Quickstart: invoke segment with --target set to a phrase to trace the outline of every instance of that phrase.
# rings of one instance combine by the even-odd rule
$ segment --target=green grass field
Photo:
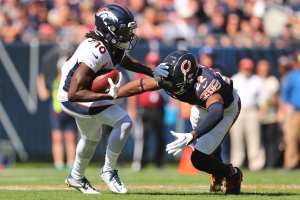
[[[64,179],[68,172],[66,171],[57,171],[45,164],[18,164],[16,167],[0,172],[0,200],[54,200],[69,200],[104,199],[132,200],[157,199],[169,199],[173,200],[182,199],[213,199],[217,200],[222,199],[290,199],[300,200],[300,170],[295,171],[273,170],[266,170],[258,172],[250,172],[244,169],[244,181],[241,195],[237,195],[211,194],[207,192],[208,188],[208,177],[205,173],[194,176],[185,176],[179,175],[175,166],[170,165],[161,171],[150,167],[141,172],[133,172],[129,167],[122,167],[120,170],[121,177],[129,189],[129,193],[124,195],[117,195],[111,193],[99,178],[99,170],[94,166],[90,167],[87,172],[87,176],[90,180],[102,193],[101,195],[93,196],[84,195],[72,189],[67,188],[64,183]]]

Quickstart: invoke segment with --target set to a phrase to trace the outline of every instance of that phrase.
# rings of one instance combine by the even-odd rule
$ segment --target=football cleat
[[[241,170],[239,168],[235,167],[233,168],[237,171],[232,175],[230,176],[225,178],[225,187],[226,189],[225,194],[240,194],[241,190],[241,183],[243,179],[243,175]]]
[[[112,192],[122,194],[127,193],[128,190],[127,189],[123,183],[120,179],[118,174],[118,170],[113,170],[109,171],[106,171],[101,173],[101,177],[106,184],[107,184],[109,188]]]
[[[213,175],[211,175],[210,181],[210,185],[209,192],[222,192],[223,190],[222,191],[223,182],[223,178],[217,177]]]
[[[85,177],[81,179],[78,180],[73,178],[70,174],[65,180],[65,184],[66,183],[68,187],[71,187],[76,189],[81,192],[85,194],[100,194],[100,192],[93,187],[90,183]]]

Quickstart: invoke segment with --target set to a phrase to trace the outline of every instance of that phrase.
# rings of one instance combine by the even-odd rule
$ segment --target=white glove
[[[117,83],[115,84],[110,77],[109,79],[108,77],[108,81],[110,86],[108,94],[114,98],[114,99],[117,98],[117,94],[120,86],[121,84],[122,78],[122,74],[123,73],[119,72],[119,79]]]
[[[182,151],[182,149],[190,143],[193,139],[193,135],[190,133],[179,133],[172,131],[171,130],[171,134],[177,139],[167,145],[166,148],[167,153],[169,154],[173,154],[173,156],[177,155],[178,153]]]
[[[166,63],[161,63],[157,66],[156,66],[153,72],[154,77],[166,77],[164,78],[168,77],[169,73],[168,68],[169,70],[169,66],[165,64],[168,64]]]

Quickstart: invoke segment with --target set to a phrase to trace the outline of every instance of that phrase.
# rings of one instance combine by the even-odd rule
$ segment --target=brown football
[[[109,86],[108,78],[111,78],[115,84],[119,79],[119,71],[115,69],[109,72],[98,76],[94,79],[92,83],[91,88],[92,91],[97,92],[103,93],[108,92]]]

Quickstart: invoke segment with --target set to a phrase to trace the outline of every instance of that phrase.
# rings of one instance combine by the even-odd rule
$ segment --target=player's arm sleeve
[[[126,54],[125,54],[123,59],[122,60],[121,65],[126,69],[137,73],[141,73],[151,77],[153,77],[153,71],[148,67],[142,64],[135,59]]]
[[[218,102],[212,104],[208,107],[208,111],[207,115],[193,131],[193,134],[194,138],[198,138],[209,131],[217,125],[223,118],[224,111],[224,107],[222,103]]]

